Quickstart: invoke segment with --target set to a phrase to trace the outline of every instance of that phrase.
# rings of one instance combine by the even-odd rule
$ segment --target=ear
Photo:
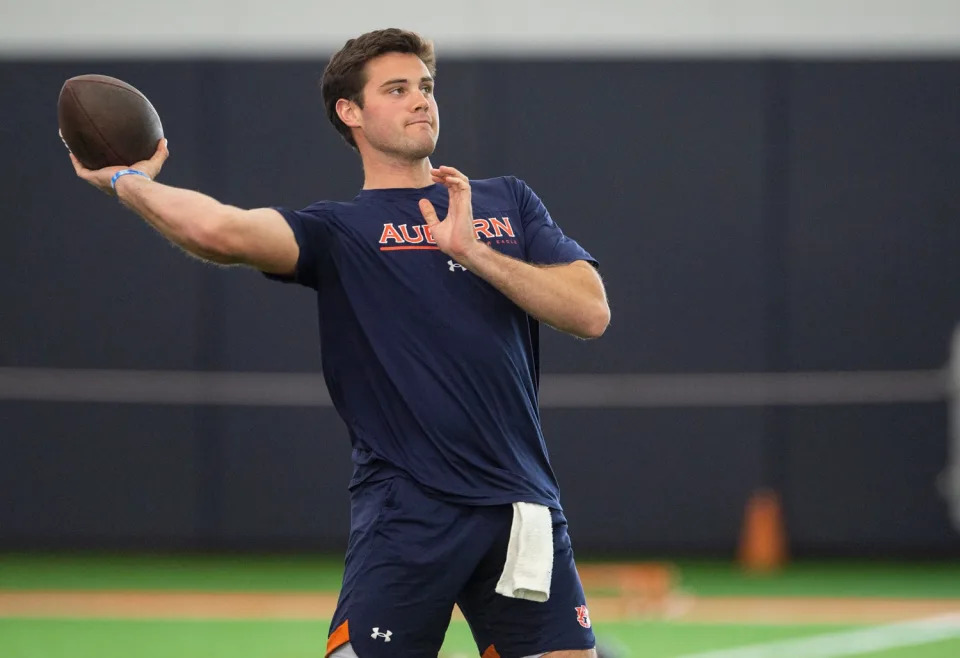
[[[361,115],[359,107],[356,103],[347,99],[341,98],[336,102],[335,109],[340,120],[347,126],[351,128],[358,128],[362,126]]]

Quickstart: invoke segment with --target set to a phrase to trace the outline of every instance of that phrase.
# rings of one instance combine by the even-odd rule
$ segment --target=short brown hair
[[[341,50],[333,55],[322,76],[321,92],[329,120],[341,135],[353,148],[357,147],[350,128],[343,123],[336,111],[337,101],[342,98],[355,102],[362,108],[363,104],[362,91],[366,81],[364,73],[366,63],[378,56],[393,52],[417,55],[427,67],[431,76],[436,74],[436,59],[433,44],[413,32],[392,28],[369,32],[347,41]]]

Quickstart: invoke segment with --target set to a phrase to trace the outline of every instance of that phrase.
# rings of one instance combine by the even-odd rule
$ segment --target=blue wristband
[[[119,178],[125,175],[139,175],[151,180],[149,175],[139,170],[133,169],[124,169],[117,172],[112,176],[111,181],[111,187],[115,190],[116,183]]]

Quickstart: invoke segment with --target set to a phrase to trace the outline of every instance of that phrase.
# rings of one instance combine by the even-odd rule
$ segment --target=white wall
[[[436,41],[440,53],[509,54],[536,52],[550,55],[623,53],[710,54],[917,54],[960,53],[960,0],[589,0],[483,0],[436,3],[383,0],[332,3],[315,0],[159,0],[135,2],[112,0],[0,0],[0,56],[83,54],[188,56],[202,53],[268,55],[328,53],[356,34],[379,27],[400,26],[419,31]]]

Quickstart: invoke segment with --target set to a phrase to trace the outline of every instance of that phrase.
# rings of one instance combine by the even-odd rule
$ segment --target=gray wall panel
[[[790,207],[788,221],[788,283],[790,367],[798,369],[887,369],[938,367],[944,363],[950,335],[959,318],[960,236],[956,218],[960,215],[960,122],[960,67],[954,62],[920,62],[916,63],[845,63],[799,64],[791,67]]]
[[[205,439],[196,432],[195,409],[130,405],[93,405],[2,402],[0,406],[0,496],[0,547],[39,546],[194,546],[198,519],[196,512],[202,484],[197,472],[197,451]]]
[[[787,415],[787,471],[783,490],[787,528],[796,549],[874,554],[905,552],[960,550],[960,537],[949,526],[946,503],[939,494],[937,481],[947,456],[943,430],[946,410],[943,405],[890,405],[882,407],[851,406],[831,408],[795,409],[783,412]]]

